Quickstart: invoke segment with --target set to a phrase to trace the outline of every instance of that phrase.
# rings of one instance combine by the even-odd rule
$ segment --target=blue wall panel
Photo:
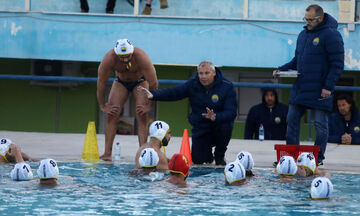
[[[201,19],[140,17],[128,16],[90,16],[65,14],[23,13],[3,13],[0,19],[0,35],[2,39],[0,43],[0,57],[23,58],[33,58],[90,61],[100,61],[105,52],[113,47],[117,39],[126,37],[136,45],[142,48],[147,52],[154,63],[175,64],[196,64],[202,60],[207,59],[214,61],[217,65],[247,67],[275,67],[289,60],[293,56],[297,35],[302,30],[303,22],[257,21],[250,21],[223,19]],[[348,32],[345,27],[339,29],[343,35],[346,46],[346,52],[350,59],[346,69],[360,70],[360,64],[356,63],[360,60],[360,26],[356,24],[356,31]]]
[[[208,59],[214,61],[216,65],[247,67],[275,67],[288,61],[293,57],[297,35],[302,29],[303,23],[299,21],[304,15],[304,11],[307,5],[317,3],[323,6],[325,11],[338,18],[338,2],[333,0],[323,1],[276,0],[249,0],[249,16],[252,20],[237,19],[243,16],[243,0],[200,0],[184,1],[169,0],[169,9],[159,10],[159,1],[155,0],[153,4],[153,14],[185,17],[162,17],[103,14],[107,0],[89,0],[91,14],[73,13],[58,14],[57,12],[80,12],[79,0],[60,1],[56,0],[31,0],[31,12],[0,12],[0,57],[10,58],[76,60],[81,61],[101,61],[104,54],[114,46],[116,40],[120,38],[127,38],[147,52],[154,63],[161,64],[197,65],[201,60]],[[347,31],[346,24],[340,24],[339,29],[345,41],[346,55],[345,65],[347,70],[360,70],[360,26],[357,22],[355,30],[351,32]],[[15,10],[24,11],[25,0],[0,0],[0,10]],[[118,0],[116,4],[115,13],[131,14],[133,9],[125,0]],[[186,16],[206,16],[214,18],[186,18]],[[143,0],[140,9],[141,10],[145,1]]]

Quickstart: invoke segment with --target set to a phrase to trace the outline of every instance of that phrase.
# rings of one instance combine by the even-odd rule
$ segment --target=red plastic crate
[[[309,152],[314,154],[316,162],[318,157],[318,153],[320,150],[320,146],[301,145],[288,145],[280,144],[276,144],[275,143],[274,148],[277,152],[277,161],[279,161],[282,156],[286,156],[287,155],[292,156],[295,160],[296,161],[298,156],[303,152]]]

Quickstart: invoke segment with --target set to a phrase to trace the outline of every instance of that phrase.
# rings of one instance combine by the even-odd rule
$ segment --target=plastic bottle
[[[116,162],[120,162],[120,152],[121,154],[120,149],[120,143],[118,142],[116,142],[115,146],[114,144],[113,161]]]
[[[260,124],[259,131],[259,141],[264,141],[264,129],[263,124]]]

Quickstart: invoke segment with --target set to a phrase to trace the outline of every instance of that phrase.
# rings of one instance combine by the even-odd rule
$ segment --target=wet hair
[[[215,67],[213,63],[209,61],[205,60],[206,61],[202,61],[197,67],[197,71],[198,70],[206,65],[208,65],[212,71],[215,71]]]
[[[323,16],[324,14],[322,7],[316,4],[311,4],[313,5],[309,5],[306,9],[306,11],[311,11],[309,10],[314,9],[315,11],[315,16]]]
[[[355,102],[351,96],[343,94],[344,95],[339,95],[336,100],[336,104],[339,100],[345,100],[348,104],[352,105],[351,106],[350,110],[353,114],[356,109],[356,105]]]

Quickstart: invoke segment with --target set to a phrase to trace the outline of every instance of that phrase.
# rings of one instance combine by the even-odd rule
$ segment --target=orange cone
[[[192,165],[192,160],[190,148],[189,139],[188,131],[189,130],[185,129],[184,130],[181,146],[180,150],[180,154],[182,154],[186,156],[189,160],[189,164]]]

